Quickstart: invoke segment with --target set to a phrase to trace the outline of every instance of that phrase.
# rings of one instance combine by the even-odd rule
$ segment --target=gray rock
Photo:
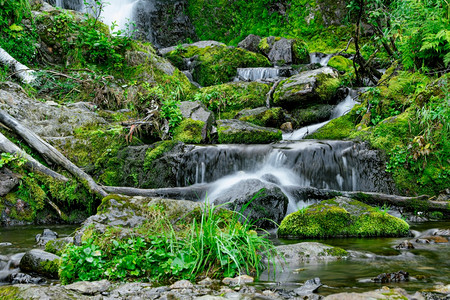
[[[294,125],[295,128],[299,128],[305,126],[322,122],[329,120],[332,115],[333,110],[335,106],[327,104],[320,104],[318,105],[314,105],[310,107],[306,108],[298,108],[293,110],[290,115],[292,119],[291,121]]]
[[[374,282],[387,283],[394,282],[398,282],[407,281],[409,278],[409,273],[404,271],[397,271],[399,272],[388,273],[384,273],[380,274],[376,277],[372,279]]]
[[[58,106],[49,105],[45,102],[37,101],[27,96],[25,92],[19,85],[9,82],[4,82],[0,84],[0,108],[8,113],[39,136],[44,137],[59,137],[71,135],[74,129],[80,127],[87,125],[100,124],[106,124],[105,120],[97,115],[96,113],[87,111],[76,107],[69,107],[64,105]]]
[[[332,103],[337,101],[337,99],[332,99],[337,90],[337,85],[335,91],[329,91],[323,95],[318,93],[318,88],[329,80],[337,79],[339,75],[336,71],[328,67],[324,67],[315,70],[305,71],[284,80],[277,86],[273,96],[273,104],[285,108],[292,108],[296,107],[298,108],[311,106],[312,104],[327,103]]]
[[[289,201],[286,195],[282,192],[280,188],[272,184],[264,183],[257,179],[248,179],[238,183],[221,192],[220,195],[212,201],[216,204],[222,204],[227,203],[225,207],[241,213],[257,226],[261,228],[273,228],[277,225],[272,222],[280,223],[286,213]],[[248,206],[244,211],[240,212],[247,204]]]
[[[181,280],[176,282],[169,287],[172,289],[190,289],[194,287],[194,285],[188,280]]]
[[[323,284],[320,282],[320,278],[316,277],[318,278],[311,279],[306,281],[303,286],[294,290],[295,293],[300,296],[305,296],[311,294],[317,290]]]
[[[43,233],[41,234],[37,234],[35,238],[36,241],[38,246],[45,246],[45,245],[48,241],[57,239],[58,238],[58,234],[55,232],[49,229],[44,229]]]
[[[147,53],[139,51],[130,51],[126,53],[126,59],[127,63],[131,66],[138,66],[146,63],[150,63],[155,66],[159,70],[168,75],[172,76],[176,69],[170,62],[163,58],[153,53]]]
[[[3,167],[0,171],[0,195],[1,197],[5,196],[13,189],[19,184],[19,180],[18,176],[5,167]]]
[[[238,47],[254,52],[258,52],[258,46],[261,40],[261,37],[258,36],[253,34],[250,34],[243,40],[238,44]]]
[[[81,293],[81,294],[86,295],[93,295],[105,292],[106,291],[111,287],[111,283],[107,280],[102,280],[100,281],[95,281],[91,282],[87,281],[83,281],[77,282],[64,286],[66,289]]]
[[[20,261],[20,270],[28,272],[34,272],[45,276],[51,278],[58,278],[58,273],[57,262],[60,258],[60,257],[51,253],[47,252],[38,249],[34,249],[29,251],[24,255]]]
[[[284,38],[281,38],[281,39],[275,42],[272,47],[268,55],[269,60],[276,65],[280,65],[281,66],[287,64],[292,64],[294,60],[294,56],[292,52],[292,50],[293,40]]]
[[[281,253],[286,264],[296,265],[302,262],[316,261],[320,261],[324,260],[328,261],[337,260],[346,257],[346,251],[340,248],[327,245],[316,242],[302,242],[302,243],[283,245],[276,247],[279,253]]]
[[[202,130],[202,138],[205,142],[210,132],[215,121],[214,113],[207,109],[205,105],[199,101],[182,101],[179,105],[183,118],[189,118],[195,120],[203,121],[206,124]]]

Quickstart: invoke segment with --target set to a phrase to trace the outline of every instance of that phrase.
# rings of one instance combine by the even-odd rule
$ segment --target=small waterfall
[[[300,140],[304,138],[308,135],[313,133],[320,128],[324,126],[332,120],[341,116],[347,113],[353,108],[356,103],[355,99],[357,99],[358,95],[358,91],[350,89],[348,94],[345,99],[338,104],[333,110],[330,120],[320,123],[306,126],[299,129],[291,133],[287,133],[283,134],[283,140]]]
[[[3,283],[9,283],[9,279],[8,278],[11,274],[20,272],[19,271],[19,263],[24,254],[25,253],[19,253],[13,255],[9,257],[0,255],[0,285]]]
[[[278,78],[280,73],[280,69],[278,68],[269,68],[260,67],[256,68],[238,68],[237,71],[237,79],[243,81],[252,81],[268,79]]]
[[[327,65],[329,61],[334,55],[335,54],[326,54],[318,52],[313,52],[315,53],[310,53],[310,58],[311,64],[319,64],[322,66],[327,66]]]

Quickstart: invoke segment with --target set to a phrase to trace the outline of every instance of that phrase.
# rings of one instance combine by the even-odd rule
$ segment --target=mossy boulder
[[[183,69],[183,63],[185,59],[194,58],[190,65],[194,67],[192,73],[194,81],[203,86],[210,86],[225,83],[230,81],[236,76],[237,68],[254,67],[269,67],[270,63],[267,58],[260,54],[256,53],[240,48],[228,47],[220,45],[214,45],[201,48],[194,45],[189,45],[182,50],[173,50],[165,56],[176,66]]]
[[[292,265],[296,265],[300,263],[314,261],[319,261],[326,260],[326,261],[342,259],[348,256],[348,252],[341,248],[315,242],[303,242],[301,243],[293,244],[277,246],[277,251],[281,254],[284,259],[286,264]]]
[[[237,112],[243,109],[251,109],[265,106],[266,96],[270,89],[269,85],[263,83],[253,82],[233,82],[204,88],[197,91],[191,97],[191,99],[201,101],[210,110],[214,112],[217,119],[229,119],[234,118]]]
[[[302,210],[293,213],[289,215],[282,221],[278,230],[278,235],[282,237],[299,238],[350,237],[401,236],[407,236],[409,232],[409,225],[404,221],[361,202],[343,197],[337,197],[333,199],[320,202]]]
[[[198,121],[203,121],[204,125],[201,131],[202,140],[205,142],[209,134],[215,121],[214,113],[207,108],[206,105],[199,101],[184,101],[178,104],[182,115],[184,119],[190,119]]]
[[[54,254],[37,249],[34,249],[27,252],[22,258],[20,262],[20,270],[27,272],[32,272],[37,273],[49,278],[58,278],[58,272],[60,257]]]
[[[178,141],[189,144],[198,144],[204,141],[202,132],[205,127],[205,122],[199,120],[195,120],[188,118],[190,119],[185,119],[174,129],[173,136],[173,140]],[[206,139],[206,132],[205,137]]]
[[[219,143],[224,144],[265,144],[274,142],[278,141],[282,139],[282,134],[281,130],[271,128],[267,128],[255,125],[245,122],[237,120],[217,120],[217,126]]]
[[[338,99],[335,98],[336,93],[341,84],[338,73],[329,67],[324,67],[319,69],[303,72],[281,81],[277,87],[273,95],[273,104],[287,109],[298,108],[304,108],[316,104],[332,104],[336,103]]]
[[[328,66],[337,69],[338,71],[343,73],[352,72],[354,73],[353,61],[340,55],[336,55],[331,58],[328,63]]]
[[[284,110],[279,107],[269,108],[263,107],[252,109],[245,109],[239,112],[234,118],[242,121],[251,123],[259,126],[266,127],[280,128],[280,127],[285,121],[285,117]]]
[[[259,52],[267,56],[272,63],[280,66],[288,64],[305,64],[310,62],[309,52],[307,46],[305,42],[299,39],[286,39],[286,38],[270,36],[259,40],[258,48]]]
[[[323,122],[330,119],[334,106],[327,104],[320,104],[305,108],[301,108],[295,109],[290,113],[292,121],[294,128],[297,128],[311,124]]]

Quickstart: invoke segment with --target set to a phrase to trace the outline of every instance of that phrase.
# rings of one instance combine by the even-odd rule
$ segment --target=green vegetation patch
[[[173,140],[178,141],[189,144],[200,144],[203,140],[202,131],[205,126],[205,122],[199,120],[185,119],[174,130],[173,136]]]
[[[195,46],[191,46],[186,49],[186,51],[179,51],[175,50],[167,54],[166,58],[179,67],[184,57],[185,58],[190,58],[197,55],[199,62],[195,67],[192,75],[193,75],[194,80],[203,86],[210,86],[225,83],[230,81],[237,75],[237,68],[256,67],[269,67],[270,63],[267,58],[262,55],[239,48],[214,45],[203,48],[199,48]]]
[[[370,206],[358,201],[340,197],[334,199],[323,201],[318,204],[313,205],[303,210],[298,211],[289,215],[282,221],[278,230],[278,235],[285,237],[300,238],[346,237],[350,236],[361,237],[388,236],[406,236],[409,232],[409,225],[404,221],[398,218],[392,216],[383,211],[378,211]]]
[[[278,141],[282,139],[282,134],[281,130],[269,128],[262,127],[248,123],[236,120],[217,120],[217,126],[219,143],[224,144],[265,144],[274,142]]]
[[[265,109],[258,113],[251,113],[251,110],[246,110],[239,112],[239,115],[243,115],[237,119],[241,121],[248,122],[258,126],[267,127],[279,128],[285,121],[285,115],[283,109],[279,107],[273,107],[275,108]]]
[[[100,233],[93,229],[84,234],[84,242],[82,246],[67,246],[63,253],[59,273],[62,283],[67,284],[75,281],[86,280],[91,281],[105,279],[117,281],[143,280],[161,284],[168,283],[182,279],[195,280],[207,276],[214,278],[232,277],[238,274],[252,274],[259,275],[264,266],[261,253],[265,253],[271,262],[275,249],[265,236],[260,236],[252,230],[248,223],[239,223],[237,214],[223,213],[221,210],[208,205],[192,212],[184,211],[181,216],[170,215],[169,202],[162,201],[158,204],[140,207],[139,214],[147,216],[143,224],[130,229],[126,232],[117,227],[107,227],[105,232]]]
[[[210,87],[206,87],[199,90],[191,96],[191,99],[200,101],[207,106],[207,108],[215,113],[216,119],[233,119],[237,112],[243,109],[250,109],[265,106],[266,96],[270,89],[269,85],[256,82],[233,82]]]

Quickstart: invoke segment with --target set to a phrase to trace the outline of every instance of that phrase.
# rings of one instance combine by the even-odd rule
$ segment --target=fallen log
[[[0,46],[0,64],[2,64],[11,68],[16,76],[25,83],[33,83],[36,79],[35,71],[32,70],[15,59],[7,52],[3,49]]]
[[[0,122],[2,123],[22,137],[25,141],[46,159],[65,168],[66,170],[83,183],[86,183],[89,190],[103,198],[108,195],[92,178],[92,177],[79,168],[59,152],[59,151],[42,139],[31,130],[24,126],[6,112],[0,109]]]
[[[28,161],[23,165],[32,172],[37,172],[47,176],[49,176],[56,180],[63,182],[68,182],[69,179],[62,175],[48,168],[40,163],[17,146],[6,138],[3,134],[0,133],[0,151],[9,153],[17,155],[26,159]]]
[[[210,185],[200,185],[202,186],[188,187],[160,188],[161,189],[143,189],[127,187],[121,187],[105,186],[103,187],[106,192],[113,194],[120,194],[128,196],[156,197],[166,198],[180,200],[203,201],[206,196]]]

